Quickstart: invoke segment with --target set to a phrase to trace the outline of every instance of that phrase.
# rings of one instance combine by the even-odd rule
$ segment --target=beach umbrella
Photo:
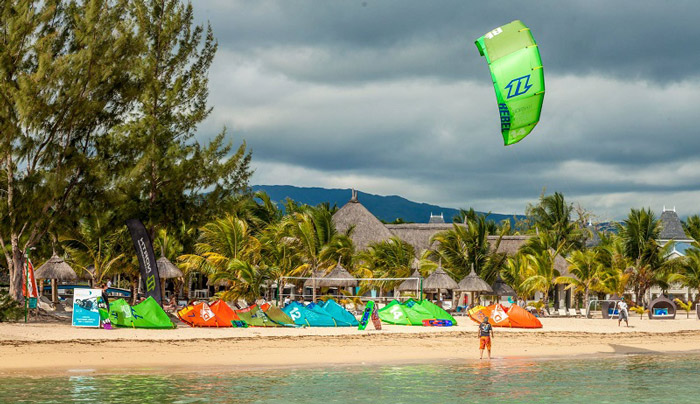
[[[52,299],[53,303],[58,303],[57,288],[57,281],[59,280],[63,281],[68,280],[76,280],[78,277],[75,271],[61,258],[55,253],[54,253],[52,257],[48,260],[35,271],[35,277],[38,279],[50,279],[52,287]]]
[[[425,290],[453,290],[458,289],[458,285],[444,270],[440,265],[434,272],[423,281],[423,286]]]
[[[184,275],[181,270],[165,257],[161,256],[157,261],[157,265],[160,279],[184,278]]]
[[[512,287],[511,287],[504,282],[499,274],[496,280],[492,286],[493,294],[495,296],[511,296],[515,297],[517,294]]]
[[[424,279],[416,268],[410,277],[415,279],[409,279],[404,281],[397,287],[398,291],[418,291],[421,279]]]
[[[162,255],[157,261],[157,266],[159,274],[161,285],[161,292],[162,296],[165,296],[165,285],[166,279],[184,279],[184,275],[181,270],[170,261],[166,257]]]
[[[354,277],[341,265],[339,261],[335,268],[316,283],[317,287],[353,287],[357,286],[358,282],[355,277]]]
[[[459,282],[458,286],[458,290],[471,293],[472,300],[471,301],[473,304],[474,300],[474,293],[492,293],[493,291],[490,285],[482,279],[477,275],[472,264],[471,270],[469,274]]]
[[[423,281],[423,289],[429,291],[435,291],[439,295],[441,290],[454,290],[458,289],[458,284],[446,273],[442,267],[440,262],[437,269],[431,274]]]

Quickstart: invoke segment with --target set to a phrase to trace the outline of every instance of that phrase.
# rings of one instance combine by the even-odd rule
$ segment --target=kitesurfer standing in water
[[[479,326],[479,331],[480,353],[480,359],[483,359],[483,354],[485,347],[488,351],[488,359],[491,359],[491,340],[493,336],[493,329],[492,325],[488,322],[489,318],[485,317],[481,324]]]

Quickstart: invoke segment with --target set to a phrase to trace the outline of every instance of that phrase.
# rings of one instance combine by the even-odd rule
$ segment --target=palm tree
[[[530,238],[520,251],[526,256],[527,264],[527,276],[520,287],[528,294],[539,292],[543,293],[545,305],[548,309],[549,293],[554,284],[554,280],[561,275],[555,266],[555,258],[560,254],[567,244],[566,239],[560,239],[557,245],[556,241],[558,236],[555,231],[539,231],[535,237]]]
[[[338,233],[332,221],[331,211],[322,207],[310,207],[305,205],[300,207],[292,207],[297,210],[289,214],[283,219],[281,223],[294,250],[302,264],[295,271],[302,275],[314,274],[319,269],[328,270],[337,263],[339,258],[349,259],[354,249],[348,235]]]
[[[389,238],[391,239],[369,244],[367,249],[359,253],[356,258],[361,277],[370,277],[379,279],[384,278],[405,278],[410,276],[412,271],[411,266],[415,258],[415,251],[412,245],[396,237]],[[395,288],[401,281],[381,281],[373,285],[363,284],[363,289],[378,286],[381,292]]]
[[[685,232],[694,240],[694,244],[696,247],[700,247],[700,216],[694,215],[687,218],[683,225]]]
[[[680,272],[671,275],[670,280],[672,282],[679,282],[685,287],[696,290],[700,294],[700,249],[692,248],[686,251],[686,256],[680,259]]]
[[[463,279],[473,267],[478,274],[488,281],[496,277],[496,273],[501,265],[494,265],[493,255],[501,238],[494,249],[490,248],[488,237],[490,227],[496,228],[489,225],[493,221],[487,221],[485,216],[478,216],[471,210],[461,213],[464,217],[464,225],[454,224],[451,229],[437,233],[431,238],[431,243],[438,243],[435,251],[430,253],[433,260],[442,260],[444,269],[456,279]],[[504,226],[501,230],[501,237],[508,232],[508,227]],[[504,262],[505,258],[499,255],[499,264]]]
[[[259,269],[261,244],[259,240],[252,234],[248,223],[235,216],[229,215],[208,223],[201,227],[198,241],[195,245],[195,254],[183,254],[177,259],[182,263],[181,267],[186,275],[196,271],[208,276],[212,281],[223,280],[228,280],[232,282],[231,288],[235,289],[241,287],[240,283],[250,284],[252,278],[245,279],[244,274],[237,271],[246,271],[249,266]]]
[[[250,305],[259,297],[262,287],[269,279],[269,274],[266,270],[248,262],[237,259],[232,259],[226,267],[212,275],[213,282],[226,281],[231,282],[231,287],[219,294],[219,298],[230,301],[244,300]]]
[[[633,264],[629,269],[630,273],[630,280],[634,286],[637,304],[639,304],[648,289],[653,286],[657,278],[657,274],[666,264],[665,260],[672,247],[672,241],[661,247],[657,242],[661,227],[653,212],[649,209],[632,209],[629,215],[618,228],[620,236],[623,241],[625,254]]]
[[[584,299],[584,307],[588,310],[589,300],[589,294],[592,289],[597,286],[600,281],[600,274],[603,267],[598,257],[599,253],[593,250],[587,250],[583,251],[577,250],[572,253],[572,256],[566,259],[569,264],[569,272],[574,276],[560,276],[555,279],[555,283],[560,284],[567,284],[567,289],[573,289],[574,291],[583,293]]]
[[[559,271],[555,269],[554,262],[554,256],[550,250],[540,252],[526,255],[529,276],[521,283],[521,287],[528,295],[537,292],[543,293],[545,306],[548,310],[549,304],[549,293],[554,283],[554,279],[560,276]]]
[[[517,292],[518,296],[525,297],[529,296],[531,293],[523,287],[524,281],[534,274],[527,255],[528,254],[518,253],[515,256],[507,257],[504,267],[500,273],[504,282],[512,287]]]
[[[574,209],[572,204],[566,204],[563,194],[556,192],[552,195],[546,196],[542,193],[538,204],[534,206],[530,205],[525,209],[528,216],[532,217],[532,221],[537,231],[549,231],[553,232],[553,236],[551,248],[557,248],[554,246],[565,245],[564,252],[574,247],[580,246],[583,234],[575,222],[571,220],[571,215]]]
[[[76,229],[59,237],[64,249],[69,255],[68,261],[72,267],[83,271],[91,276],[94,282],[101,283],[106,274],[113,271],[115,264],[122,258],[122,254],[115,248],[117,243],[116,234],[109,225],[113,216],[111,212],[96,213],[80,220]],[[93,268],[93,272],[88,271],[89,266]]]

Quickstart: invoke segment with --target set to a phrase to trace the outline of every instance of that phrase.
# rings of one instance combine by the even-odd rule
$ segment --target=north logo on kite
[[[530,75],[526,75],[512,80],[504,88],[508,90],[507,99],[524,94],[533,86],[529,83],[530,79]]]

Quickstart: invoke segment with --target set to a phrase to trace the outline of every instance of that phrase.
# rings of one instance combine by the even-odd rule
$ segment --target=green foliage
[[[401,281],[381,281],[381,278],[401,278],[410,277],[412,270],[412,266],[415,259],[415,252],[413,246],[397,237],[393,237],[388,240],[372,243],[368,247],[365,251],[358,252],[356,260],[362,278],[376,278],[379,280],[370,284],[361,284],[363,288],[360,293],[364,293],[364,289],[368,289],[372,287],[379,287],[383,290],[390,290],[399,285]]]
[[[249,166],[251,155],[243,142],[235,151],[224,130],[203,146],[194,137],[197,126],[212,112],[207,105],[208,89],[208,72],[218,47],[211,28],[195,24],[192,4],[184,4],[179,0],[131,0],[129,10],[136,20],[136,31],[140,33],[142,51],[134,65],[135,74],[141,90],[135,102],[133,117],[115,128],[104,149],[112,162],[113,182],[123,202],[121,208],[125,217],[141,217],[148,228],[165,228],[175,217],[197,226],[224,212],[220,209],[231,196],[247,190],[247,182],[251,174]]]
[[[683,222],[683,226],[686,233],[694,240],[694,244],[696,247],[700,247],[700,215],[694,215],[689,217]]]
[[[15,299],[19,298],[21,264],[24,250],[37,244],[58,222],[79,212],[83,200],[100,199],[105,182],[106,160],[97,152],[108,130],[122,119],[136,95],[133,68],[139,46],[126,12],[126,2],[121,0],[80,0],[72,1],[50,0],[39,2],[11,0],[0,5],[0,29],[3,33],[0,51],[0,163],[3,174],[0,178],[0,187],[4,190],[0,204],[0,243],[10,242],[11,250],[4,249],[6,260],[12,263],[10,293]]]
[[[684,310],[687,314],[687,318],[689,318],[690,313],[692,309],[693,303],[692,301],[683,302],[681,299],[676,298],[674,301],[680,309]]]
[[[0,289],[0,322],[12,321],[16,321],[20,319],[24,316],[24,307],[21,305],[14,299],[4,290]]]
[[[642,306],[632,306],[629,310],[640,315],[640,319],[643,319],[643,315],[649,311]]]
[[[549,248],[557,249],[562,245],[565,254],[570,248],[582,248],[583,234],[576,222],[572,221],[571,215],[574,210],[573,205],[566,203],[564,196],[557,192],[553,194],[545,196],[543,192],[537,205],[528,205],[526,212],[537,232],[545,231],[552,233],[551,242]]]

